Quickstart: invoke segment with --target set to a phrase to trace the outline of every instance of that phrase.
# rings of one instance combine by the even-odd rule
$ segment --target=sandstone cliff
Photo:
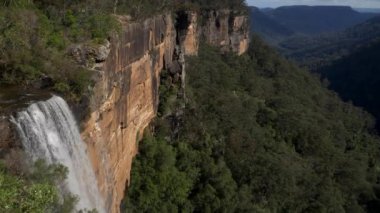
[[[200,14],[193,12],[183,12],[178,14],[175,21],[171,15],[161,15],[137,23],[128,21],[127,17],[118,17],[122,25],[122,34],[111,37],[109,44],[101,47],[102,57],[97,57],[95,68],[99,75],[94,91],[94,95],[91,99],[91,116],[84,122],[82,134],[84,140],[88,146],[88,152],[92,160],[99,183],[101,191],[105,197],[108,209],[113,212],[119,212],[119,206],[129,181],[132,159],[137,153],[137,143],[144,130],[155,116],[158,104],[158,98],[159,76],[162,69],[174,69],[184,79],[184,66],[176,65],[182,63],[183,55],[197,55],[199,43],[201,37],[211,44],[218,46],[224,51],[232,51],[238,54],[244,53],[248,47],[248,25],[246,16],[233,16],[233,12],[225,10],[220,12],[214,11],[202,15],[207,17],[206,24],[199,24]]]
[[[118,206],[124,194],[124,190],[130,174],[132,159],[137,152],[137,141],[150,121],[155,115],[158,99],[159,74],[166,64],[170,64],[173,56],[175,45],[175,32],[172,17],[163,15],[145,21],[141,23],[131,23],[120,17],[123,27],[122,35],[111,38],[110,53],[103,63],[100,71],[101,79],[96,83],[92,104],[93,108],[89,120],[85,123],[82,135],[88,146],[90,156],[93,162],[101,190],[105,197],[109,208],[114,212],[118,212]]]

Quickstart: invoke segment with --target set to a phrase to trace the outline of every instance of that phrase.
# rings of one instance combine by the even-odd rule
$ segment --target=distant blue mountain
[[[326,33],[315,36],[294,36],[279,43],[278,47],[283,54],[293,59],[302,65],[305,65],[314,70],[331,63],[331,62],[349,54],[353,51],[363,46],[365,46],[380,39],[380,16],[376,16],[364,22],[339,32]]]
[[[375,13],[380,14],[380,8],[354,8],[354,10],[362,13]]]
[[[266,12],[268,12],[274,10],[274,8],[270,8],[268,7],[266,8],[258,8],[259,10],[265,13]],[[254,7],[252,8],[257,8],[255,7]]]
[[[368,19],[373,17],[377,14],[369,13],[361,13],[356,11],[350,7],[346,6],[283,6],[285,7],[280,7],[273,10],[266,10],[265,14],[283,26],[295,32],[307,34],[314,34],[318,33],[339,31],[363,22]]]
[[[279,23],[264,13],[263,11],[269,11],[269,8],[266,8],[263,10],[256,7],[250,7],[250,11],[251,11],[250,15],[251,23],[251,31],[257,34],[263,38],[268,42],[270,43],[274,43],[281,40],[286,37],[288,37],[294,34],[294,32]]]

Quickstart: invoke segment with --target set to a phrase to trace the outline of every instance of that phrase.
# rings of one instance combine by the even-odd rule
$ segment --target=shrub
[[[70,91],[70,87],[67,83],[63,82],[59,82],[54,84],[54,88],[53,89],[58,92],[62,94],[66,94]]]
[[[68,193],[63,195],[63,204],[59,200],[59,194],[56,185],[63,182],[68,172],[67,168],[61,165],[48,165],[42,160],[38,160],[32,167],[24,168],[22,175],[18,174],[18,176],[11,174],[6,165],[2,164],[0,167],[0,212],[52,212],[57,210],[57,208],[62,212],[71,212],[74,208],[77,201],[77,198]]]

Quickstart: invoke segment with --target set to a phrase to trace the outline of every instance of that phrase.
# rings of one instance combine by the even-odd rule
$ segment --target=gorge
[[[0,6],[0,212],[42,212],[51,213],[86,212],[365,212],[380,212],[380,138],[375,129],[375,119],[366,111],[342,100],[325,82],[286,58],[269,46],[258,35],[249,35],[248,9],[245,0],[68,0],[60,1],[38,0],[5,0]],[[352,33],[359,36],[377,29],[360,27]],[[376,51],[356,58],[370,59],[376,65]],[[361,64],[361,60],[349,60]]]

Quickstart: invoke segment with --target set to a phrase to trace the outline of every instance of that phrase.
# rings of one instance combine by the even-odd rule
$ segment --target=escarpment
[[[82,136],[88,147],[88,152],[95,168],[101,191],[105,197],[107,208],[113,212],[118,212],[120,203],[124,195],[125,190],[129,182],[132,160],[137,153],[137,142],[142,136],[144,130],[155,116],[158,104],[158,92],[160,72],[164,69],[174,69],[180,76],[184,77],[184,66],[175,66],[181,63],[184,55],[197,55],[200,38],[207,37],[207,42],[220,47],[224,51],[231,51],[241,54],[245,52],[248,46],[248,31],[247,18],[243,16],[232,17],[227,15],[233,11],[224,11],[222,12],[210,12],[206,25],[200,25],[199,14],[192,12],[184,12],[177,14],[176,20],[169,14],[156,16],[141,22],[131,22],[125,17],[117,17],[122,25],[122,32],[110,38],[109,52],[104,61],[98,61],[98,70],[99,78],[94,90],[94,94],[91,98],[91,112],[90,117],[84,124]]]

